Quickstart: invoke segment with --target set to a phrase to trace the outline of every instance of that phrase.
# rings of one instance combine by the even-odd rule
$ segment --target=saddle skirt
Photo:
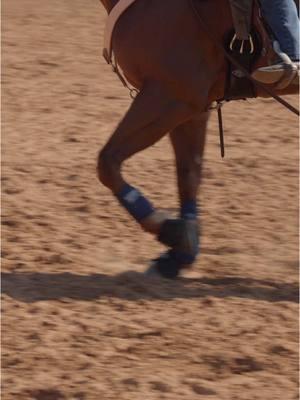
[[[248,40],[251,30],[252,15],[254,0],[229,0],[232,16],[234,26],[237,38],[240,40]]]

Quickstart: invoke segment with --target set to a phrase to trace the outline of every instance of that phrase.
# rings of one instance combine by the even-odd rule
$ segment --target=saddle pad
[[[111,64],[112,60],[112,55],[113,51],[112,46],[112,36],[114,28],[116,24],[116,23],[120,17],[127,9],[127,8],[135,2],[135,0],[120,0],[113,8],[108,16],[106,23],[104,35],[104,44],[103,55],[106,61],[110,64]]]

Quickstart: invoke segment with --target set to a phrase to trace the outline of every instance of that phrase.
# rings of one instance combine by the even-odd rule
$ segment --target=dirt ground
[[[143,233],[119,206],[109,191],[98,183],[95,171],[97,154],[130,103],[128,94],[101,57],[105,14],[98,1],[61,0],[6,0],[2,6],[3,25],[2,212],[2,294],[2,400],[109,400],[203,399],[220,400],[289,400],[298,398],[298,134],[297,119],[271,100],[260,100],[230,104],[225,107],[226,145],[227,157],[220,160],[216,115],[211,115],[201,196],[202,255],[192,271],[176,282],[145,278],[142,273],[150,261],[164,249],[150,235]],[[126,176],[152,199],[156,206],[176,212],[178,205],[173,157],[167,138],[152,148],[133,158],[126,166]],[[298,98],[288,97],[296,106]]]

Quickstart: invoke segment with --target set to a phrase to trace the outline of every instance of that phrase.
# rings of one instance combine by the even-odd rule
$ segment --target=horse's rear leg
[[[174,230],[174,225],[182,226],[181,233],[181,239],[179,245],[175,245],[172,249],[154,261],[154,267],[163,275],[170,275],[170,277],[175,277],[181,269],[192,264],[195,260],[199,250],[199,242],[197,196],[200,185],[203,155],[204,151],[208,113],[203,113],[189,121],[182,124],[173,130],[170,135],[172,144],[175,152],[177,172],[177,177],[180,201],[180,216],[181,220],[173,221],[166,221],[162,227],[161,232],[166,231],[170,229]]]
[[[99,155],[98,164],[98,175],[101,182],[106,186],[111,189],[114,194],[131,215],[134,218],[138,221],[145,230],[157,234],[160,230],[160,228],[165,219],[155,210],[151,204],[141,193],[131,186],[126,183],[121,173],[121,169],[122,163],[136,153],[151,146],[164,136],[168,132],[172,130],[177,126],[192,118],[196,111],[196,106],[204,109],[206,98],[204,97],[196,104],[190,104],[178,100],[174,100],[161,86],[149,83],[138,95],[125,116]]]

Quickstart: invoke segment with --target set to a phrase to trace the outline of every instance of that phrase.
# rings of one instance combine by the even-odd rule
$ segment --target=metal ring
[[[130,97],[133,99],[135,99],[139,92],[137,89],[133,88],[131,88],[130,91]]]
[[[254,52],[254,48],[255,50],[253,39],[251,33],[249,37],[250,44],[251,48],[250,46],[250,54],[253,54]]]
[[[231,51],[233,51],[233,45],[235,41],[237,36],[236,35],[235,33],[230,43],[230,47],[229,45]]]

